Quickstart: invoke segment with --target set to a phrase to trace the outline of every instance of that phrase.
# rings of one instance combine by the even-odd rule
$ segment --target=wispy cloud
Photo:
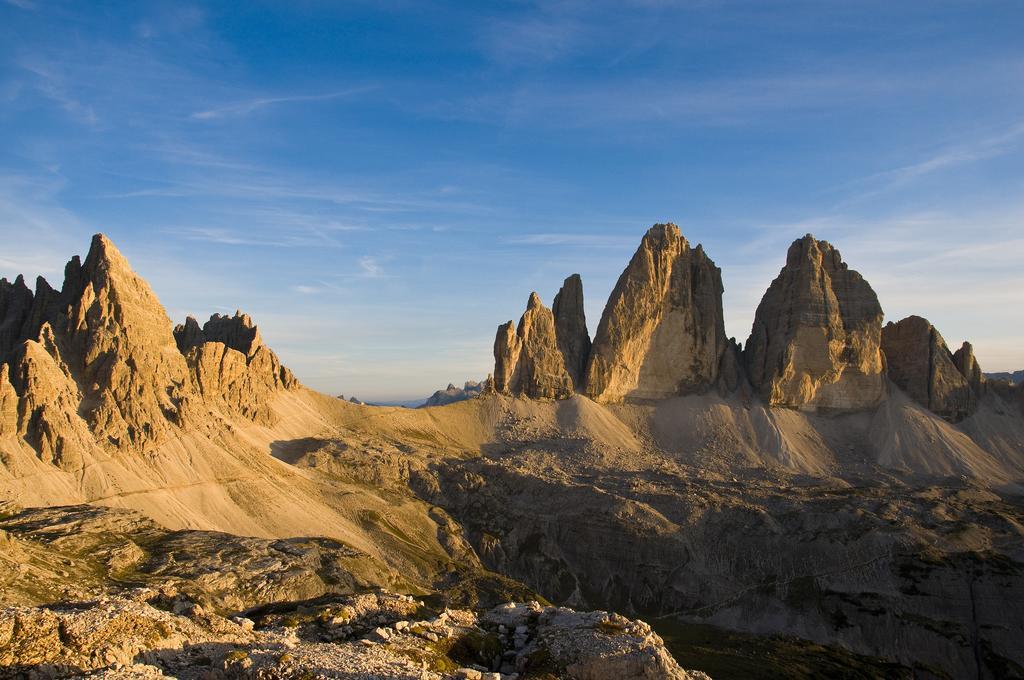
[[[515,65],[550,61],[563,56],[570,52],[578,43],[583,31],[582,25],[571,16],[531,16],[514,20],[494,20],[481,35],[480,46],[484,52],[497,62],[508,65]]]
[[[36,3],[32,0],[5,0],[3,1],[10,5],[22,9],[31,11],[35,11],[37,7]]]
[[[270,234],[262,235],[251,230],[241,231],[223,228],[201,227],[178,227],[166,231],[190,241],[199,241],[222,245],[293,248],[300,247],[339,247],[341,246],[323,233],[308,230],[292,233],[275,229]]]
[[[56,103],[67,113],[79,122],[92,126],[97,124],[98,117],[92,106],[84,103],[71,94],[66,84],[66,79],[58,69],[41,61],[27,61],[22,63],[22,68],[35,76],[35,87],[40,94]]]
[[[86,246],[89,232],[95,231],[75,214],[60,206],[57,197],[65,183],[59,177],[9,174],[0,176],[0,239],[5,245],[0,258],[0,273],[12,278],[18,274],[24,274],[30,286],[36,275],[45,275],[59,280],[64,264],[72,253],[68,248]],[[76,244],[75,237],[81,238],[81,243]]]
[[[105,198],[177,197],[207,197],[270,201],[304,201],[351,206],[366,212],[386,212],[390,213],[424,211],[468,212],[483,213],[484,207],[470,202],[438,198],[436,192],[407,192],[377,190],[287,175],[275,174],[268,170],[257,170],[247,174],[204,173],[194,178],[178,179],[153,179],[149,181],[163,185],[105,194]]]
[[[572,246],[602,248],[620,248],[630,245],[635,240],[625,237],[587,234],[559,233],[542,233],[516,237],[503,238],[501,242],[508,245],[527,246]]]
[[[365,278],[381,278],[385,276],[384,270],[375,257],[371,256],[364,256],[359,258],[358,263],[362,271],[362,276]]]
[[[375,86],[364,86],[360,87],[318,94],[281,96],[273,97],[261,97],[196,112],[192,113],[190,117],[196,120],[211,120],[235,116],[244,116],[270,106],[293,103],[327,101],[344,98],[372,90]]]
[[[1021,147],[1024,137],[1024,120],[1020,120],[999,132],[939,149],[927,157],[906,165],[872,175],[854,183],[857,184],[874,185],[877,187],[857,197],[865,198],[903,186],[912,181],[934,173],[1008,154]]]

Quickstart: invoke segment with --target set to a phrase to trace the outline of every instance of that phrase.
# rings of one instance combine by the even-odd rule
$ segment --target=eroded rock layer
[[[977,395],[971,385],[971,380],[962,373],[938,330],[923,317],[911,316],[894,323],[888,323],[882,331],[881,346],[886,358],[889,378],[902,390],[917,402],[943,418],[956,422],[973,413],[977,406]],[[977,366],[969,345],[966,350],[961,348],[960,363],[980,382],[980,368],[974,376]]]
[[[611,293],[595,336],[586,377],[586,393],[599,402],[617,402],[626,399],[657,399],[706,390],[716,382],[722,355],[727,345],[722,310],[722,284],[720,271],[699,245],[692,249],[675,224],[657,224],[649,230]]]
[[[882,310],[874,292],[860,274],[850,269],[833,246],[808,234],[790,245],[786,264],[768,289],[757,309],[750,337],[745,348],[744,356],[750,382],[769,405],[805,409],[852,410],[873,407],[885,397],[884,365],[880,349]]]

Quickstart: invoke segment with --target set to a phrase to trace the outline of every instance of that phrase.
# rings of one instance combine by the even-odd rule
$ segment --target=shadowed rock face
[[[554,299],[552,310],[555,321],[555,328],[558,346],[563,356],[565,368],[572,380],[574,389],[580,392],[583,388],[587,361],[589,357],[591,342],[586,325],[582,282],[579,274],[574,274],[565,279],[561,289]]]
[[[586,393],[598,402],[616,402],[628,399],[656,399],[704,391],[716,382],[721,358],[727,343],[724,331],[721,272],[699,246],[692,250],[675,224],[657,224],[648,231],[630,262],[620,277],[607,303],[594,340],[586,377]]]
[[[971,386],[970,380],[962,373],[942,337],[932,324],[922,317],[910,316],[895,323],[889,322],[882,331],[882,348],[886,358],[889,378],[902,390],[919,403],[938,415],[954,423],[973,413],[977,406],[977,395]],[[977,366],[968,344],[967,349],[961,348],[960,361],[971,374]],[[980,369],[977,377],[980,385]]]
[[[953,361],[959,371],[967,380],[973,392],[980,397],[983,392],[984,386],[984,376],[982,370],[975,357],[971,343],[965,341],[962,345],[953,355]]]
[[[854,410],[874,406],[884,398],[884,365],[879,347],[883,313],[874,292],[866,281],[842,261],[840,253],[829,244],[808,234],[793,243],[788,252],[786,264],[770,286],[757,309],[753,326],[744,354],[749,378],[761,397],[771,405],[805,409]]]
[[[543,305],[536,293],[532,293],[526,310],[514,332],[511,321],[499,327],[494,346],[495,366],[494,385],[498,392],[538,398],[568,398],[573,392],[572,380],[565,366],[565,360],[558,346],[555,329],[555,320],[551,311]]]
[[[31,310],[33,299],[32,291],[26,286],[23,276],[19,275],[12,284],[6,278],[0,279],[0,362],[4,359],[17,345],[23,338],[23,328]]]

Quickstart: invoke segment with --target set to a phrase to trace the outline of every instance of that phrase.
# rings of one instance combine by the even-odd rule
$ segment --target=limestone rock
[[[519,658],[533,656],[547,658],[561,671],[557,676],[581,680],[609,680],[655,678],[670,680],[709,680],[703,672],[683,670],[667,651],[662,640],[647,623],[604,611],[580,612],[563,607],[543,607],[534,602],[524,604],[510,603],[499,606],[483,614],[481,620],[485,629],[497,628],[500,640],[508,639]],[[503,631],[515,631],[514,635]]]
[[[72,375],[83,388],[87,420],[97,440],[109,447],[120,449],[142,449],[160,443],[180,421],[178,405],[190,390],[187,366],[175,343],[170,322],[162,306],[146,282],[133,271],[123,256],[105,236],[97,233],[80,272],[73,260],[65,273],[69,275],[60,297],[69,301],[63,335]],[[59,317],[53,327],[58,329]]]
[[[734,392],[745,384],[746,378],[742,363],[742,348],[734,338],[730,338],[722,356],[719,370],[718,385],[719,392],[723,397]]]
[[[114,451],[147,451],[191,425],[188,405],[198,399],[219,399],[234,411],[265,422],[268,417],[267,397],[272,390],[296,386],[295,378],[260,340],[258,330],[247,316],[215,317],[201,330],[193,318],[173,333],[166,312],[146,282],[133,271],[124,257],[104,235],[95,235],[84,263],[76,256],[67,263],[63,286],[58,292],[40,276],[33,294],[20,276],[12,283],[0,280],[0,365],[5,366],[0,381],[0,433],[19,435],[36,450],[40,458],[69,469],[79,466],[85,451],[99,447]],[[220,343],[187,362],[183,352],[209,341]]]
[[[648,231],[629,264],[620,277],[606,305],[591,350],[586,379],[586,393],[597,401],[616,402],[627,398],[654,399],[704,391],[716,383],[721,358],[727,342],[724,330],[721,273],[699,245],[692,249],[675,224],[656,224]]]
[[[507,393],[514,377],[520,349],[520,344],[516,335],[516,330],[514,321],[510,320],[498,327],[493,348],[493,352],[495,360],[495,367],[493,375],[494,390],[501,393]]]
[[[551,311],[543,305],[537,293],[531,293],[526,312],[521,317],[518,327],[514,330],[511,321],[499,327],[494,345],[495,367],[494,381],[496,390],[503,393],[522,395],[534,398],[567,398],[573,394],[572,378],[566,370],[565,361],[557,342],[554,317]]]
[[[222,399],[233,411],[261,424],[273,425],[274,419],[267,400],[274,386],[259,379],[264,375],[248,369],[245,355],[219,342],[206,342],[190,348],[186,358],[200,392],[208,400]]]
[[[201,329],[193,317],[187,317],[186,322],[175,327],[174,334],[178,348],[183,353],[188,354],[191,348],[207,343],[217,343],[243,355],[247,368],[254,374],[254,380],[272,390],[278,388],[291,389],[298,384],[292,372],[282,365],[275,353],[264,344],[258,329],[249,315],[236,311],[234,316],[213,314]],[[226,385],[232,378],[227,377]],[[219,350],[213,352],[220,354]]]
[[[18,412],[19,398],[10,381],[8,364],[0,364],[0,437],[17,433],[18,423]]]
[[[261,424],[270,425],[277,421],[269,405],[275,390],[294,388],[298,383],[289,370],[282,366],[276,355],[263,343],[257,327],[248,315],[238,312],[233,316],[214,314],[201,329],[192,316],[173,330],[179,351],[185,352],[194,383],[203,397],[208,400],[218,400],[231,411]]]
[[[913,399],[933,412],[953,422],[957,422],[973,412],[977,404],[977,399],[967,378],[960,372],[942,336],[926,319],[916,316],[910,316],[895,323],[889,322],[882,331],[882,349],[885,354],[889,378]]]
[[[94,443],[86,422],[77,413],[82,396],[56,346],[52,330],[47,323],[42,329],[39,341],[27,341],[21,345],[12,363],[11,384],[18,394],[17,431],[37,452],[40,459],[67,469],[80,467],[84,454]]]
[[[808,234],[790,245],[786,264],[768,289],[757,309],[750,337],[746,345],[744,358],[750,380],[763,399],[771,405],[805,409],[850,410],[869,408],[879,403],[885,395],[884,364],[879,347],[883,313],[873,290],[860,274],[850,269],[833,246]]]
[[[971,388],[975,395],[979,396],[983,393],[984,385],[984,375],[975,357],[972,344],[966,341],[962,345],[953,355],[953,360],[959,371],[967,380]]]
[[[249,315],[237,310],[234,316],[213,314],[203,327],[203,335],[207,341],[222,342],[227,346],[240,352],[249,357],[253,356],[263,344],[259,331]]]
[[[554,316],[557,344],[563,356],[565,368],[571,379],[575,390],[583,391],[586,367],[591,347],[591,342],[586,323],[582,282],[579,274],[574,274],[565,279],[561,289],[554,299],[552,310]]]

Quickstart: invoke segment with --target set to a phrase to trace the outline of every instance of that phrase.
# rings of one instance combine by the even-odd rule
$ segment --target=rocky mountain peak
[[[667,223],[658,223],[651,226],[642,238],[641,248],[646,248],[650,250],[658,250],[684,247],[688,247],[688,243],[678,226],[673,223],[669,222]]]
[[[558,346],[563,356],[565,368],[571,379],[575,390],[582,391],[584,387],[585,372],[591,346],[591,342],[586,324],[582,281],[579,274],[573,274],[565,279],[561,288],[554,298],[552,309],[555,321],[555,329]]]
[[[524,313],[517,328],[513,328],[512,320],[498,327],[494,346],[495,366],[495,387],[498,392],[521,395],[537,398],[567,398],[573,394],[573,382],[565,367],[565,361],[557,341],[554,316],[551,310],[544,306],[534,291],[530,296]]]
[[[69,468],[81,463],[81,452],[98,447],[121,451],[151,449],[190,423],[184,406],[192,399],[219,396],[210,390],[210,380],[200,384],[194,365],[187,362],[179,343],[187,349],[206,341],[194,318],[181,328],[188,337],[176,337],[163,307],[151,289],[108,238],[97,233],[84,262],[76,255],[65,266],[65,279],[59,292],[40,276],[33,294],[20,276],[12,283],[0,281],[0,361],[8,366],[6,374],[17,399],[17,431],[43,459]],[[294,385],[294,378],[261,343],[252,320],[242,315],[214,327],[235,326],[231,341],[249,352],[241,357],[241,377],[252,370],[268,376],[258,381],[276,388]],[[10,415],[11,392],[0,383],[0,420]],[[217,389],[234,390],[225,383],[218,383]]]
[[[90,278],[103,273],[134,273],[128,262],[110,239],[101,233],[97,233],[92,238],[85,262],[82,268]],[[77,255],[72,261],[77,261]],[[69,266],[73,266],[70,262]]]
[[[973,357],[973,351],[968,342],[961,349],[957,360],[950,351],[940,333],[928,320],[918,316],[911,316],[894,323],[887,323],[881,334],[881,347],[886,357],[888,376],[896,385],[917,402],[943,418],[956,422],[973,413],[977,406],[978,394],[972,386],[972,381],[976,379],[980,389],[980,369]]]
[[[194,346],[201,344],[206,341],[203,331],[198,322],[193,316],[189,315],[183,324],[178,324],[174,329],[173,334],[180,353],[185,354]]]
[[[850,269],[832,245],[807,234],[790,245],[785,265],[769,287],[757,309],[751,333],[743,352],[750,381],[768,404],[802,409],[851,410],[872,407],[884,398],[884,365],[879,347],[883,314],[875,293],[859,273]]]
[[[594,400],[610,402],[632,399],[655,399],[702,391],[716,383],[721,358],[726,346],[721,300],[723,289],[720,271],[701,248],[692,249],[675,224],[667,223],[653,225],[643,237],[639,247],[617,282],[605,307],[591,350],[586,379],[586,391]]]

